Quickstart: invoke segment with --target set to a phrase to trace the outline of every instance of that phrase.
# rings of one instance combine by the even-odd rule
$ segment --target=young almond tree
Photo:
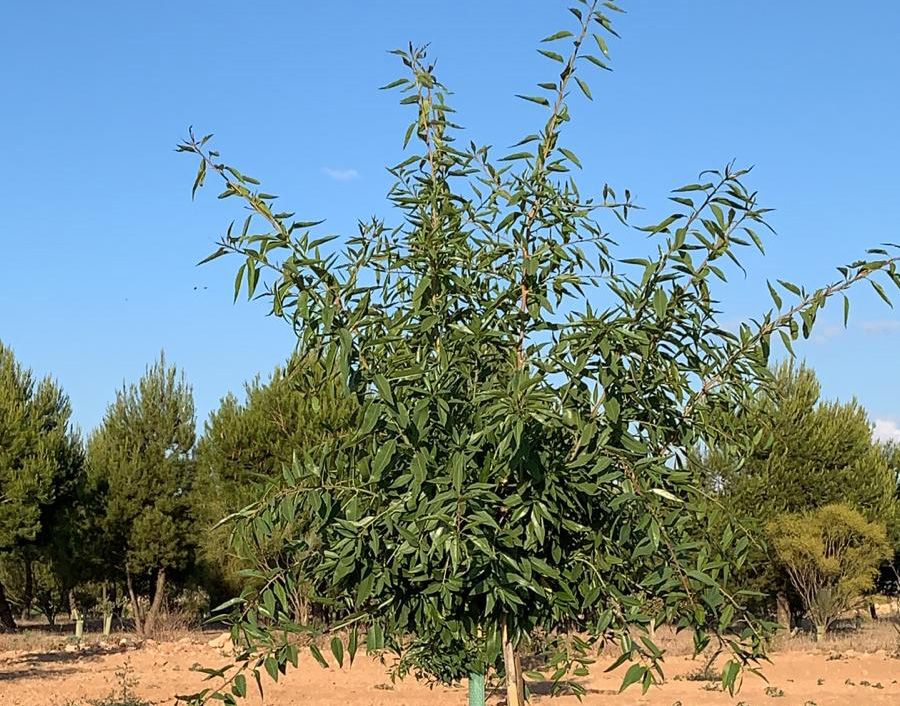
[[[697,651],[714,642],[734,655],[723,670],[723,684],[733,689],[741,667],[760,655],[767,626],[745,614],[741,597],[725,590],[733,567],[742,565],[750,540],[721,520],[686,458],[696,447],[720,443],[722,409],[740,405],[767,377],[771,338],[806,336],[827,300],[880,273],[897,282],[896,258],[875,250],[876,259],[844,267],[837,282],[810,292],[785,282],[773,308],[731,334],[719,324],[714,293],[746,244],[762,247],[765,210],[744,182],[748,171],[729,165],[675,191],[671,216],[641,229],[655,245],[621,253],[607,227],[632,228],[630,192],[584,193],[573,176],[580,158],[565,146],[563,131],[577,96],[592,97],[584,71],[606,66],[612,4],[584,0],[571,7],[571,26],[546,36],[540,50],[555,68],[535,95],[520,96],[544,113],[542,126],[497,159],[488,147],[459,142],[445,90],[423,48],[396,51],[408,74],[389,85],[414,112],[403,141],[413,151],[392,169],[391,217],[362,222],[358,233],[336,243],[312,234],[316,224],[277,210],[273,197],[208,147],[210,138],[191,135],[178,149],[200,157],[194,192],[211,174],[224,183],[223,198],[238,198],[250,211],[242,226],[230,227],[211,258],[231,253],[241,257],[235,290],[268,296],[272,312],[293,327],[300,354],[318,357],[360,401],[355,434],[297,458],[276,490],[240,514],[260,535],[272,534],[301,514],[314,519],[310,533],[291,547],[299,560],[291,571],[273,571],[237,599],[233,636],[248,649],[234,667],[223,670],[227,700],[245,694],[247,674],[277,677],[298,657],[289,600],[295,574],[304,573],[318,588],[323,604],[342,607],[347,618],[335,624],[331,648],[338,663],[357,651],[357,626],[365,625],[368,650],[397,654],[396,672],[448,682],[494,670],[506,679],[508,704],[519,706],[526,696],[519,656],[534,638],[549,644],[550,679],[584,674],[598,647],[620,651],[615,667],[632,660],[623,681],[648,687],[661,676],[662,650],[650,639],[651,625],[665,621],[694,631]],[[728,442],[748,449],[754,440],[728,437]]]

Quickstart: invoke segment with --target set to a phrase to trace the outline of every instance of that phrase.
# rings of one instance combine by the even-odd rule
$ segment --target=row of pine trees
[[[12,631],[20,620],[42,616],[52,624],[63,611],[111,613],[126,617],[140,634],[153,633],[161,618],[189,596],[200,596],[190,610],[200,613],[238,593],[254,572],[279,561],[287,537],[240,536],[224,518],[277,489],[282,470],[296,455],[328,438],[348,433],[355,419],[356,400],[341,398],[313,362],[294,359],[264,380],[259,377],[246,385],[242,399],[228,393],[199,433],[191,387],[183,375],[161,355],[138,381],[118,389],[99,426],[85,437],[73,426],[70,400],[52,378],[38,379],[0,342],[0,627]],[[812,369],[784,364],[776,371],[777,395],[764,395],[727,421],[754,429],[767,441],[751,459],[734,458],[727,448],[697,450],[696,462],[706,468],[710,494],[760,533],[779,516],[844,503],[884,528],[895,553],[900,544],[898,492],[900,449],[873,441],[866,411],[856,402],[822,402],[820,386]],[[736,580],[760,593],[762,611],[776,604],[783,612],[802,609],[771,549],[761,542],[756,557]],[[307,619],[304,596],[295,596],[298,618]],[[886,566],[885,577],[896,577],[895,563]]]

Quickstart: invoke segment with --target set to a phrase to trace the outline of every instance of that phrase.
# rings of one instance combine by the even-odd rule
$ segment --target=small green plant
[[[778,687],[774,686],[769,686],[765,688],[765,695],[774,698],[780,698],[785,696],[784,691]]]
[[[153,706],[151,702],[140,698],[133,691],[138,684],[138,679],[133,676],[133,670],[130,663],[130,658],[126,658],[121,667],[114,672],[118,683],[118,688],[112,692],[105,698],[87,701],[92,706]]]
[[[674,679],[678,681],[693,681],[716,682],[720,681],[721,675],[712,670],[709,665],[683,675],[675,675]]]

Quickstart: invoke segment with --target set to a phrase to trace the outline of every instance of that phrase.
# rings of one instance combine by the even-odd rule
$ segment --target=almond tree
[[[317,585],[322,603],[343,606],[347,618],[333,625],[332,654],[339,663],[356,652],[360,624],[370,651],[397,653],[396,671],[452,683],[471,673],[476,686],[488,669],[505,676],[509,705],[523,704],[525,691],[519,656],[534,637],[550,642],[549,676],[557,684],[566,674],[584,675],[596,649],[605,645],[622,654],[612,667],[631,661],[622,683],[649,686],[661,676],[662,651],[650,637],[650,626],[664,621],[693,631],[698,652],[712,643],[734,655],[724,668],[723,683],[733,689],[741,668],[760,656],[768,625],[746,614],[741,596],[724,589],[750,544],[740,530],[722,522],[687,460],[688,451],[725,437],[718,410],[742,404],[766,380],[771,340],[805,337],[826,302],[861,281],[882,273],[897,283],[896,259],[882,250],[843,269],[833,284],[809,291],[787,282],[772,290],[776,306],[732,333],[720,326],[714,289],[723,286],[745,245],[762,248],[766,210],[745,182],[749,171],[729,165],[673,192],[671,216],[641,228],[653,245],[623,253],[607,228],[633,229],[631,193],[605,186],[598,195],[583,192],[574,176],[581,159],[564,144],[563,131],[577,96],[592,97],[585,70],[606,66],[613,5],[584,0],[571,7],[572,26],[548,35],[539,50],[555,68],[535,94],[519,96],[545,113],[541,127],[497,159],[489,147],[460,142],[446,88],[438,81],[424,47],[396,51],[407,75],[388,85],[414,113],[403,140],[412,152],[392,169],[391,218],[361,221],[358,233],[336,241],[314,235],[317,224],[276,209],[275,198],[208,146],[210,137],[191,134],[178,148],[200,158],[194,192],[212,175],[250,211],[243,224],[230,226],[210,259],[229,254],[240,256],[234,291],[263,296],[296,333],[299,352],[321,359],[360,401],[355,435],[301,457],[285,471],[281,488],[240,514],[261,535],[272,534],[300,513],[317,518],[309,538],[293,545],[300,570]],[[291,572],[273,571],[235,601],[233,637],[247,648],[235,666],[214,672],[226,679],[226,701],[245,694],[247,674],[279,676],[298,656],[293,634],[306,629],[290,618]],[[753,439],[729,437],[728,443],[749,449]]]

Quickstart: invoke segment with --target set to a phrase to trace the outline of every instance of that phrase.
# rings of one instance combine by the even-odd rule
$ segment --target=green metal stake
[[[468,680],[468,706],[485,706],[485,691],[484,674],[480,673],[470,672]]]

